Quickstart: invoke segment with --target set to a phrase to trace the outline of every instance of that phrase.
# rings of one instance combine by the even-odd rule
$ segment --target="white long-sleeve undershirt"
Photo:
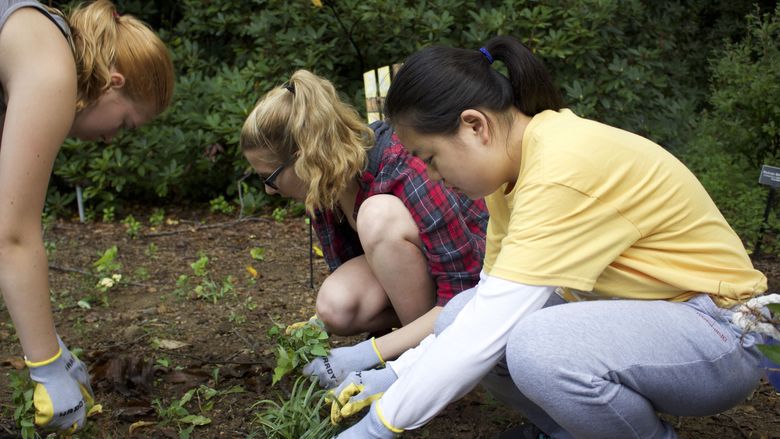
[[[422,426],[453,401],[463,396],[477,385],[483,376],[489,372],[503,355],[510,331],[521,318],[541,308],[555,290],[552,286],[532,286],[483,275],[473,299],[468,302],[455,319],[453,323],[438,336],[428,336],[415,349],[408,351],[397,360],[390,363],[399,378],[385,393],[378,402],[384,418],[391,426],[400,429],[413,429]]]

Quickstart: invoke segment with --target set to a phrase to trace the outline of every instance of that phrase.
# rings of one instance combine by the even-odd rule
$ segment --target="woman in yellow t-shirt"
[[[477,51],[433,46],[410,56],[394,80],[386,101],[386,112],[406,149],[427,163],[429,178],[441,180],[472,198],[486,197],[489,213],[486,255],[479,285],[450,302],[438,319],[436,334],[389,365],[397,380],[388,388],[371,384],[372,374],[352,374],[335,393],[351,414],[362,400],[364,406],[375,400],[368,415],[338,438],[390,438],[394,434],[423,425],[446,406],[482,381],[498,399],[518,409],[533,423],[511,437],[598,438],[676,438],[673,426],[659,419],[658,412],[684,416],[714,415],[742,401],[759,382],[761,354],[756,347],[762,335],[745,331],[731,322],[733,307],[766,291],[766,277],[754,269],[742,244],[696,178],[681,162],[652,141],[622,130],[579,117],[565,109],[547,70],[524,45],[510,37],[495,37]],[[508,79],[491,66],[498,59],[510,73]]]

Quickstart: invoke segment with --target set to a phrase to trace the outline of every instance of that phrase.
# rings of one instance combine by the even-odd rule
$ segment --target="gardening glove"
[[[384,361],[376,346],[375,338],[371,338],[356,345],[332,349],[327,357],[318,357],[304,366],[302,374],[318,378],[321,387],[330,389],[339,385],[350,372],[371,369],[380,364],[385,365]]]
[[[780,330],[771,323],[765,318],[768,314],[764,314],[763,308],[771,304],[780,304],[780,294],[769,294],[752,298],[745,303],[736,308],[736,310],[732,315],[731,319],[734,324],[745,332],[755,332],[780,341]]]
[[[381,421],[378,412],[378,407],[377,402],[373,403],[369,412],[361,421],[334,437],[334,439],[391,439],[404,430],[396,429],[392,430]]]
[[[353,415],[372,404],[373,401],[378,400],[391,385],[399,378],[391,366],[386,368],[353,372],[349,374],[337,389],[331,392],[332,405],[331,410],[331,422],[335,425],[343,419]]]
[[[35,425],[50,430],[60,431],[66,434],[71,434],[82,427],[86,420],[86,402],[79,383],[68,371],[62,349],[60,349],[55,356],[48,360],[34,363],[25,360],[30,372],[30,378],[36,383],[33,396],[33,402],[35,409]]]
[[[79,383],[81,392],[85,400],[87,406],[87,410],[94,406],[94,393],[90,384],[90,377],[86,365],[70,352],[58,335],[57,336],[57,340],[62,352],[62,356],[66,369],[71,376]]]
[[[285,330],[285,335],[291,335],[294,331],[307,325],[314,325],[318,326],[324,330],[324,324],[315,313],[309,320],[293,323],[287,326]]]

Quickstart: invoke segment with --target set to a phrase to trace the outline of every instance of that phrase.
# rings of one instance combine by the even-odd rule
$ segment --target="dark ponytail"
[[[394,124],[408,126],[421,133],[451,134],[458,128],[460,113],[469,108],[503,112],[513,106],[526,115],[531,116],[548,109],[559,110],[563,105],[560,93],[542,62],[524,45],[512,37],[500,36],[493,38],[484,45],[485,53],[477,49],[470,50],[436,46],[426,48],[409,57],[393,80],[385,102],[385,114]],[[509,79],[492,67],[492,59],[504,62],[509,74]]]

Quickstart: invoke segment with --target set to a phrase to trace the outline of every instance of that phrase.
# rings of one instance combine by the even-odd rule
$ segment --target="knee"
[[[476,289],[472,288],[459,293],[446,304],[436,320],[434,328],[434,334],[438,336],[445,329],[452,324],[452,323],[463,308],[474,296]]]
[[[506,366],[516,386],[524,393],[528,392],[533,393],[532,389],[538,386],[544,386],[551,385],[557,381],[555,377],[557,373],[556,368],[561,362],[560,354],[554,343],[552,343],[545,337],[542,322],[532,314],[519,322],[512,330],[507,341],[506,352]]]
[[[353,331],[352,328],[357,310],[357,304],[351,300],[348,294],[344,294],[343,285],[336,285],[326,277],[318,293],[316,301],[316,313],[320,320],[324,323],[326,330],[330,333],[337,335],[351,335]]]
[[[368,198],[361,204],[356,221],[357,231],[362,245],[367,252],[381,243],[409,241],[416,244],[419,239],[419,230],[411,215],[401,200],[395,196],[380,194]]]

